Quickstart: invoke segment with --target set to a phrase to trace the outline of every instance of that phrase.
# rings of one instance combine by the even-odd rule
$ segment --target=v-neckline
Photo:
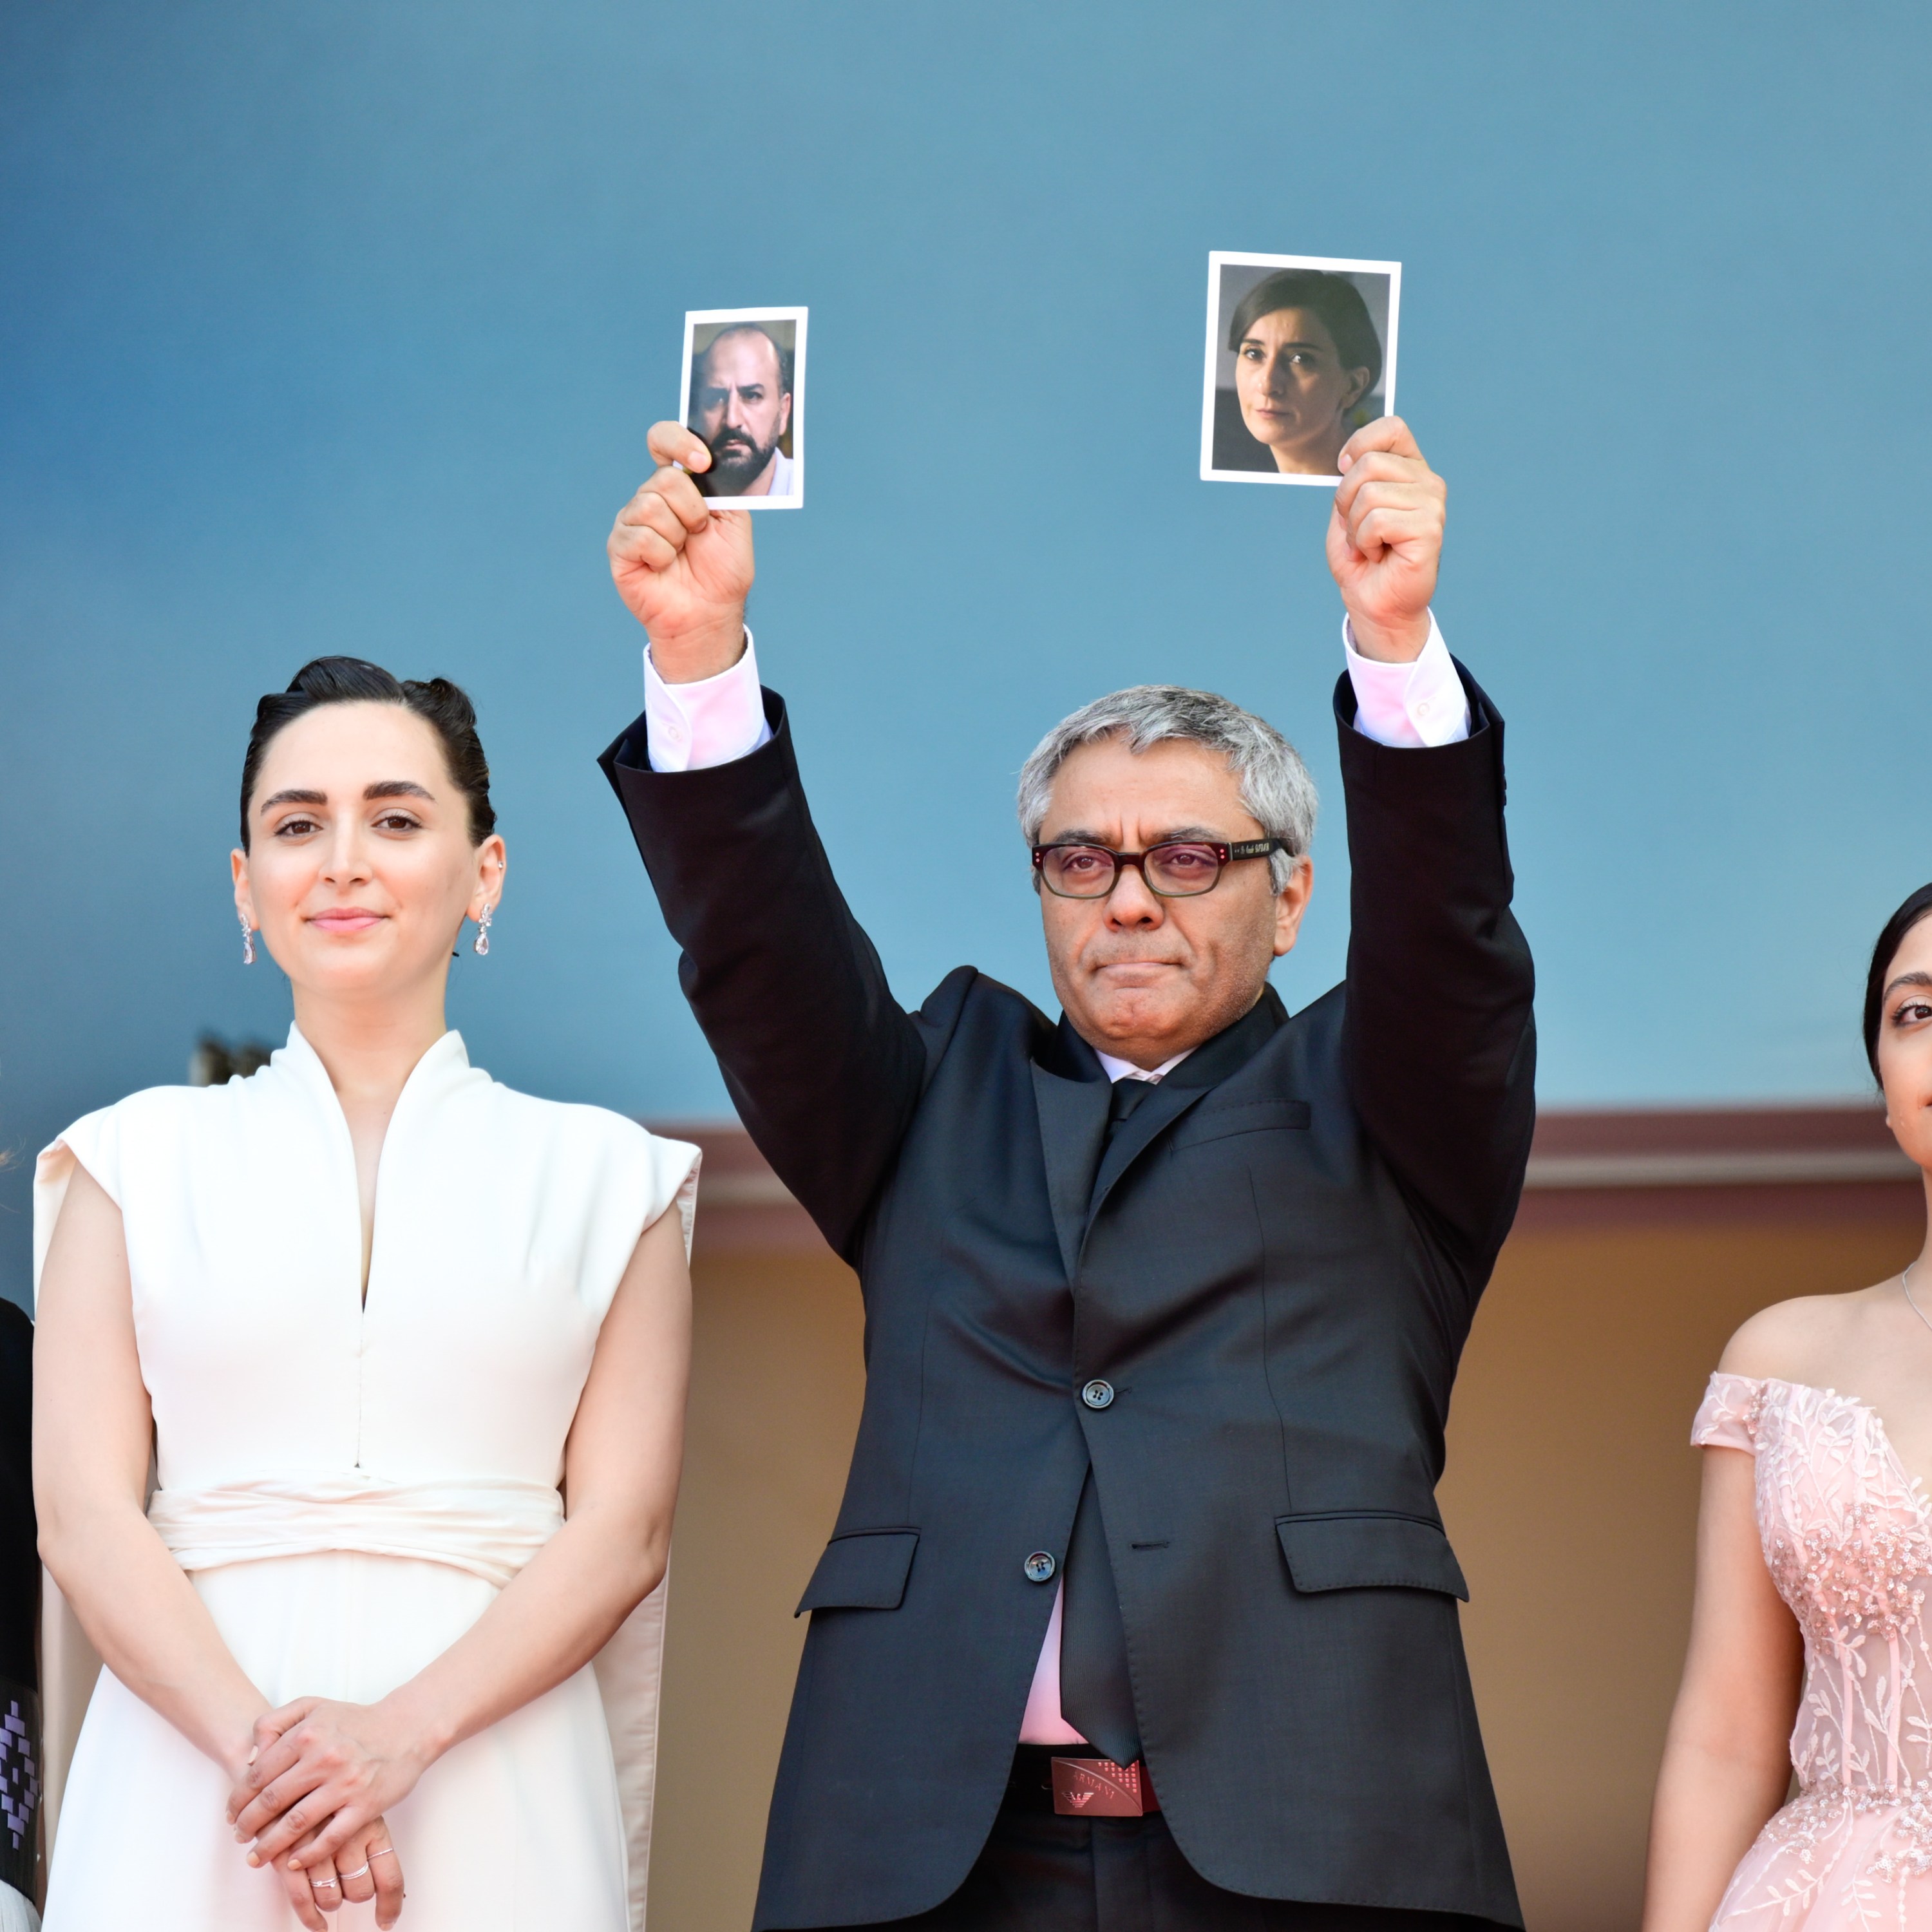
[[[1876,1432],[1879,1448],[1911,1501],[1922,1526],[1932,1531],[1932,1496],[1928,1496],[1927,1480],[1912,1474],[1892,1437],[1883,1415],[1874,1406],[1861,1398],[1819,1385],[1776,1377],[1765,1377],[1763,1380],[1844,1404],[1868,1417]]]
[[[444,1062],[449,1062],[452,1082],[472,1071],[461,1035],[449,1028],[425,1049],[409,1072],[391,1109],[376,1160],[374,1188],[370,1204],[367,1271],[363,1270],[363,1234],[359,1175],[356,1169],[354,1138],[340,1097],[318,1053],[292,1022],[287,1044],[295,1064],[302,1066],[308,1081],[326,1100],[339,1135],[339,1147],[346,1154],[354,1226],[355,1282],[358,1322],[366,1322],[375,1280],[374,1264],[379,1250],[385,1192],[384,1178],[399,1120],[420,1088],[426,1087]]]

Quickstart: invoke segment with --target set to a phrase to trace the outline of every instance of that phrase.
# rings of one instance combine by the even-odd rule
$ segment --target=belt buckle
[[[1088,1817],[1139,1816],[1158,1808],[1142,1760],[1125,1766],[1103,1758],[1054,1757],[1050,1760],[1054,1812],[1057,1815]]]

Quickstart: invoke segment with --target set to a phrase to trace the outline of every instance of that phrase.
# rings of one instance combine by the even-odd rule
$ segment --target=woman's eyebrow
[[[1915,971],[1898,976],[1888,983],[1885,989],[1885,997],[1888,998],[1892,992],[1904,986],[1932,986],[1932,973]]]
[[[365,788],[363,795],[365,800],[370,801],[386,798],[407,796],[420,798],[434,802],[434,794],[419,784],[410,781],[394,780],[372,783]]]
[[[277,792],[262,801],[257,810],[264,813],[272,807],[286,804],[299,804],[319,806],[326,806],[328,802],[326,793],[308,789],[289,788]]]

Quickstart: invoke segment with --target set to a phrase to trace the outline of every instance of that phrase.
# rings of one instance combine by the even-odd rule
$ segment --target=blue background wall
[[[1205,256],[1210,248],[1398,258],[1405,266],[1400,403],[1453,488],[1443,623],[1509,717],[1522,912],[1540,958],[1545,1100],[1573,1103],[1853,1092],[1859,955],[1892,904],[1932,871],[1924,818],[1929,15],[1906,5],[1253,5],[673,7],[630,4],[24,4],[0,14],[0,1142],[27,1154],[79,1112],[181,1072],[197,1030],[280,1034],[286,994],[272,969],[242,972],[226,878],[238,762],[254,696],[326,650],[458,677],[478,700],[513,862],[495,952],[458,968],[453,1012],[482,1062],[516,1084],[664,1118],[724,1111],[622,825],[591,758],[638,706],[639,635],[608,588],[601,544],[614,510],[646,472],[643,430],[673,404],[687,306],[811,304],[809,506],[761,523],[754,619],[767,676],[790,698],[821,826],[905,998],[964,958],[1046,996],[1010,811],[1011,776],[1042,728],[1098,689],[1154,677],[1219,686],[1298,736],[1336,805],[1326,697],[1340,658],[1320,494],[1204,484],[1196,476]],[[1337,974],[1346,934],[1342,824],[1330,810],[1308,939],[1278,978],[1294,1004]],[[876,869],[880,828],[945,842],[947,870],[897,886]],[[19,1166],[0,1186],[0,1288],[25,1292],[26,1186]]]

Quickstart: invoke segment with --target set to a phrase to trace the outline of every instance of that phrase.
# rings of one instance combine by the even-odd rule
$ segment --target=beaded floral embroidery
[[[1713,1924],[1777,1924],[1785,1928],[1932,1928],[1932,1886],[1912,1883],[1932,1870],[1932,1645],[1923,1615],[1932,1577],[1932,1510],[1893,1450],[1877,1413],[1855,1400],[1798,1384],[1714,1375],[1693,1430],[1693,1442],[1754,1452],[1757,1520],[1768,1570],[1804,1636],[1805,1680],[1790,1749],[1800,1794],[1774,1816],[1740,1864]]]

